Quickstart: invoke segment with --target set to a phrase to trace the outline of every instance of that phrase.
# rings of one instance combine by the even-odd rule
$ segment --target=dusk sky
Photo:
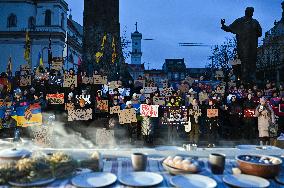
[[[153,41],[142,41],[142,50],[143,52],[142,61],[148,69],[148,62],[151,68],[161,68],[165,58],[185,58],[186,65],[189,67],[204,67],[208,61],[208,57],[211,53],[210,47],[180,47],[178,42],[192,42],[203,43],[209,45],[221,44],[225,41],[226,37],[233,37],[234,34],[226,33],[220,29],[220,18],[226,19],[226,24],[229,24],[237,18],[242,17],[247,6],[253,6],[255,9],[254,17],[259,21],[263,29],[263,34],[273,27],[275,20],[280,21],[282,13],[281,4],[282,0],[120,0],[120,17],[121,31],[127,30],[127,38],[130,38],[131,32],[135,31],[135,22],[138,21],[138,30],[143,34],[143,38],[153,38]],[[66,0],[72,10],[73,19],[83,25],[83,0]],[[129,58],[126,63],[131,63]]]

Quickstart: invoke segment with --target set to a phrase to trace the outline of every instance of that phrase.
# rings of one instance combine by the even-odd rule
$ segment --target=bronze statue
[[[238,55],[241,61],[241,80],[245,83],[251,83],[256,81],[256,66],[257,56],[258,38],[262,36],[262,29],[259,23],[256,19],[253,19],[254,8],[252,7],[247,7],[245,12],[245,16],[237,19],[230,25],[228,26],[225,25],[225,19],[221,19],[221,23],[222,27],[221,27],[224,31],[229,32],[236,34],[237,44],[237,49]]]

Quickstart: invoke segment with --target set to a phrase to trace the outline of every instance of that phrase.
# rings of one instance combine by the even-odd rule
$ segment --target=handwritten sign
[[[64,93],[60,93],[62,94],[47,94],[46,98],[49,104],[64,104]]]
[[[253,109],[245,109],[244,112],[244,116],[245,118],[249,118],[254,117],[255,113],[255,110]]]
[[[210,118],[218,117],[218,109],[207,109],[207,117]]]
[[[111,83],[110,81],[108,85],[110,89],[115,89],[120,87],[121,85],[122,84],[118,81],[111,81]]]
[[[30,65],[26,64],[20,66],[20,71],[30,71],[31,69]]]
[[[104,112],[108,112],[109,111],[108,106],[109,108],[108,104],[108,100],[100,100],[96,102],[96,113]]]
[[[126,124],[133,123],[137,122],[136,112],[134,108],[130,108],[132,109],[126,109],[119,111],[118,115],[119,117],[119,123],[122,124]]]
[[[173,94],[173,88],[171,87],[169,88],[160,88],[160,92],[161,96],[169,97],[170,96]]]
[[[188,121],[188,113],[187,108],[183,106],[178,107],[174,107],[169,106],[165,107],[164,106],[166,117],[168,118],[165,118],[162,122],[162,124],[172,125],[179,124],[183,124],[183,125],[187,123]]]
[[[102,85],[107,84],[107,76],[98,75],[94,75],[93,78],[93,84],[97,85],[101,85],[102,83]]]
[[[223,71],[216,71],[215,76],[217,78],[223,78],[224,76],[224,75]]]
[[[110,107],[110,114],[118,114],[120,110],[120,106],[112,106],[114,107]]]
[[[63,87],[69,87],[74,84],[76,88],[77,86],[77,76],[75,75],[71,75],[65,74],[64,77]]]
[[[68,121],[76,121],[74,120],[84,121],[91,120],[92,118],[92,109],[75,109],[73,110],[69,110],[68,113]]]
[[[23,87],[31,85],[31,75],[27,75],[25,76],[21,76],[20,79],[20,86],[24,86]]]
[[[87,84],[85,85],[92,84],[93,84],[94,80],[94,79],[95,78],[91,77],[82,76],[82,84]]]
[[[140,112],[141,116],[146,117],[158,117],[158,113],[159,105],[153,105],[141,104],[140,108]]]
[[[75,108],[75,104],[72,102],[67,102],[69,103],[65,103],[65,110],[67,111],[76,109]]]

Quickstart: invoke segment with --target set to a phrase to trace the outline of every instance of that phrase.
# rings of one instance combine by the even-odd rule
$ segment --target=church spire
[[[137,21],[135,25],[136,27],[136,32],[138,32],[138,23]]]

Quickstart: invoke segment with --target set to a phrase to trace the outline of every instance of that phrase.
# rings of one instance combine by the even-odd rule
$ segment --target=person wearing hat
[[[258,127],[259,135],[260,145],[269,145],[270,132],[269,134],[269,132],[270,126],[275,124],[275,116],[274,112],[271,107],[267,102],[267,100],[265,97],[261,97],[263,98],[260,98],[260,102],[256,109],[255,114],[255,115],[258,119]]]

